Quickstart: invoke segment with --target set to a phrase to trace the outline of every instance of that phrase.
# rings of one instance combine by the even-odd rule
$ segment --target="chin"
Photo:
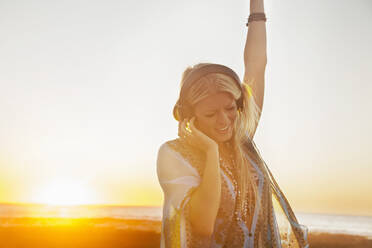
[[[216,134],[215,136],[214,134],[214,139],[215,141],[220,143],[229,141],[230,140],[231,140],[233,135],[232,134],[228,134],[224,135]]]

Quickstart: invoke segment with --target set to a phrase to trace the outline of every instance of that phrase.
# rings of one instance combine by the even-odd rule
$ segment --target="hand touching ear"
[[[207,152],[211,150],[216,149],[218,150],[218,144],[212,139],[203,133],[203,132],[196,128],[195,123],[195,116],[191,118],[189,122],[187,122],[187,119],[184,119],[181,124],[179,130],[179,134],[180,138],[185,140],[187,143],[204,151]]]

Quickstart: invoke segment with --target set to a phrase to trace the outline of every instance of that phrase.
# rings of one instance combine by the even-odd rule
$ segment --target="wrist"
[[[215,145],[209,146],[207,150],[206,151],[207,156],[213,156],[217,155],[218,157],[219,153],[218,145],[217,144]]]
[[[266,16],[264,12],[255,12],[250,14],[247,22],[246,24],[247,28],[251,22],[262,21],[266,22]]]

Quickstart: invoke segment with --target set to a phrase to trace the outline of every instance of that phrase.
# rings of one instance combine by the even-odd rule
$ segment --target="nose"
[[[222,128],[229,124],[230,122],[228,114],[223,111],[219,111],[217,118],[217,127]]]

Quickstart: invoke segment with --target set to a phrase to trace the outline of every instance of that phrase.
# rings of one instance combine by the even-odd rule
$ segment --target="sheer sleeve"
[[[160,148],[158,154],[157,167],[157,171],[159,182],[162,188],[164,193],[165,199],[171,206],[177,210],[182,209],[189,199],[186,199],[188,194],[191,189],[198,186],[200,182],[200,177],[196,169],[189,164],[182,156],[171,148],[166,144],[163,144]]]
[[[180,154],[165,143],[159,148],[157,163],[157,171],[158,179],[164,193],[163,217],[162,222],[161,244],[161,248],[170,248],[179,247],[183,248],[200,247],[208,247],[204,245],[210,241],[205,238],[202,238],[194,233],[191,226],[189,218],[189,201],[193,193],[197,188],[200,183],[201,178],[196,168],[190,165]]]

